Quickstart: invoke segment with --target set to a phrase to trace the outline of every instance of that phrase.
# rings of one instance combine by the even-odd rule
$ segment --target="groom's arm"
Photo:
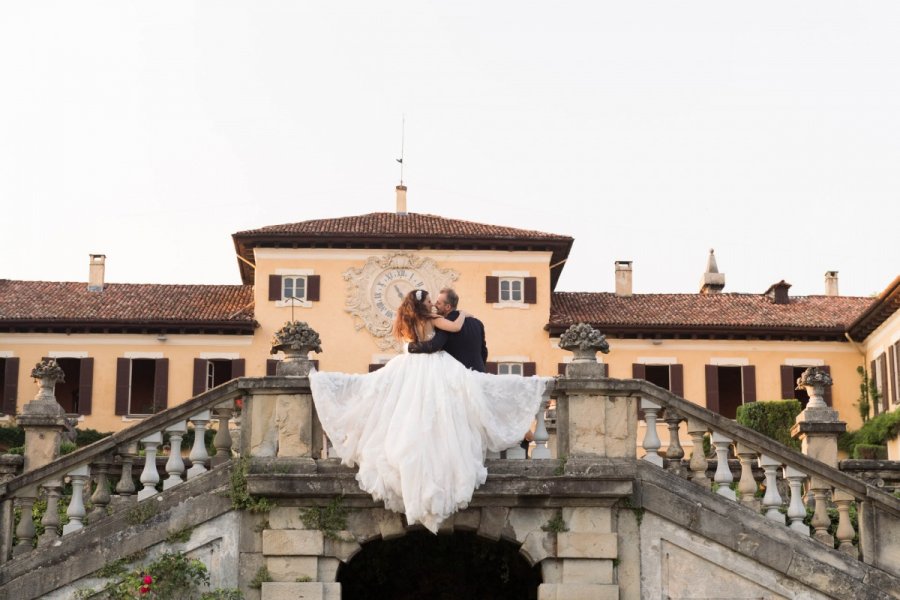
[[[447,332],[440,330],[436,330],[435,335],[431,340],[420,342],[410,343],[408,347],[408,353],[433,353],[442,350],[449,336]]]

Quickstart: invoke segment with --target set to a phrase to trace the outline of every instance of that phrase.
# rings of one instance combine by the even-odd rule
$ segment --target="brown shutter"
[[[558,375],[565,375],[567,363],[558,363]]]
[[[523,377],[530,377],[536,375],[536,363],[532,362],[524,362],[523,365]]]
[[[757,397],[756,390],[755,366],[753,365],[742,366],[743,401],[745,403],[756,402]]]
[[[832,390],[832,386],[825,386],[823,395],[823,399],[827,406],[831,407],[833,400]],[[823,366],[819,368],[830,376],[830,366]]]
[[[192,395],[196,396],[206,391],[207,387],[207,370],[208,360],[200,358],[195,358],[193,362],[194,366],[193,378]]]
[[[896,373],[896,366],[895,349],[893,345],[888,348],[888,366],[889,376],[888,380],[890,383],[890,396],[891,404],[898,402],[898,397]]]
[[[537,302],[536,277],[524,277],[524,303],[529,304],[536,304]]]
[[[368,370],[370,373],[378,370],[384,367],[385,365],[381,363],[373,363],[368,365]]]
[[[706,400],[706,404],[708,409],[719,414],[720,409],[719,404],[718,379],[718,367],[715,365],[705,365]]]
[[[19,369],[19,363],[20,359],[16,357],[5,358],[3,397],[3,402],[0,408],[4,414],[11,415],[16,414],[17,406],[17,393]]]
[[[124,415],[128,414],[131,368],[131,360],[127,358],[117,358],[116,392],[115,397],[115,415]]]
[[[80,362],[79,385],[79,414],[84,415],[90,415],[92,411],[92,395],[94,363],[94,358],[82,358]]]
[[[876,387],[876,361],[872,360],[870,363],[870,367],[868,375],[869,380],[870,384],[870,390],[872,387]],[[874,398],[870,398],[870,404],[876,416],[880,413],[880,407],[879,403],[875,402]]]
[[[276,376],[276,369],[277,365],[280,361],[276,359],[267,359],[266,364],[266,376]]]
[[[632,363],[632,377],[635,379],[646,379],[646,366],[643,364]]]
[[[881,365],[882,382],[881,389],[882,407],[885,413],[890,411],[889,403],[887,379],[887,355],[883,352],[878,359]]]
[[[154,396],[153,404],[154,408],[154,412],[159,412],[167,408],[168,392],[168,374],[169,358],[162,358],[155,361]]]
[[[487,373],[494,374],[498,374],[498,363],[496,362],[487,362],[485,363],[486,371]]]
[[[311,301],[320,301],[320,281],[321,277],[318,275],[307,276],[307,283],[306,300]]]
[[[487,276],[486,279],[486,302],[490,304],[499,302],[499,277]]]
[[[245,377],[246,359],[235,359],[231,361],[231,374],[232,378]]]
[[[670,391],[675,395],[684,398],[684,376],[683,365],[679,364],[672,364],[670,367]]]
[[[781,399],[795,399],[795,392],[796,382],[794,378],[794,367],[790,365],[780,365],[781,383]]]
[[[282,299],[282,276],[278,275],[269,275],[269,280],[268,301],[277,301]]]

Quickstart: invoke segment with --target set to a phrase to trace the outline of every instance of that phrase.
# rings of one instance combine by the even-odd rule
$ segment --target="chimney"
[[[700,294],[712,294],[719,293],[725,288],[725,274],[719,273],[714,253],[714,249],[710,249],[709,255],[705,272],[701,279]]]
[[[101,254],[90,254],[90,261],[88,291],[95,292],[103,291],[104,287],[105,267],[105,260],[106,256]]]
[[[789,296],[788,291],[792,284],[786,283],[783,279],[781,281],[770,286],[764,294],[773,300],[775,304],[789,304]]]
[[[827,271],[825,274],[825,296],[839,296],[838,277],[838,271]]]
[[[407,214],[407,201],[406,197],[407,191],[407,187],[403,184],[396,186],[396,212],[399,214]]]
[[[615,261],[615,295],[629,298],[632,294],[632,261]]]

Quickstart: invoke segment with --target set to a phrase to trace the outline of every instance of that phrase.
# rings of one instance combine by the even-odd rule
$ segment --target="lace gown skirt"
[[[489,375],[468,370],[444,351],[433,354],[401,354],[374,373],[363,375],[312,371],[310,382],[319,418],[339,457],[349,466],[359,465],[357,479],[361,487],[391,510],[405,513],[410,524],[419,522],[435,533],[441,522],[454,512],[467,506],[475,489],[485,481],[487,473],[483,464],[486,451],[499,451],[517,444],[531,425],[548,378]]]

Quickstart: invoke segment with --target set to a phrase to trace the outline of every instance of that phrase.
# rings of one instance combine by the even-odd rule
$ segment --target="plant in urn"
[[[282,328],[275,332],[272,343],[271,353],[284,352],[285,359],[278,364],[276,370],[276,375],[307,376],[312,365],[308,358],[309,351],[314,351],[318,353],[322,352],[319,334],[305,322],[297,321],[286,322]]]
[[[39,390],[33,401],[28,403],[24,408],[24,413],[36,413],[54,415],[61,415],[65,412],[55,399],[55,387],[57,383],[65,381],[65,375],[63,370],[54,359],[48,359],[36,364],[31,373],[32,378],[38,382]]]
[[[592,377],[601,376],[601,371],[595,355],[598,351],[605,354],[609,353],[610,349],[605,337],[600,331],[585,323],[578,323],[568,328],[560,337],[559,348],[573,352],[574,356],[572,363],[566,368],[566,376],[571,377]]]
[[[810,367],[805,370],[797,380],[797,389],[805,389],[809,397],[807,408],[828,408],[824,400],[824,391],[826,386],[831,386],[833,383],[832,379],[828,373],[816,367]]]

